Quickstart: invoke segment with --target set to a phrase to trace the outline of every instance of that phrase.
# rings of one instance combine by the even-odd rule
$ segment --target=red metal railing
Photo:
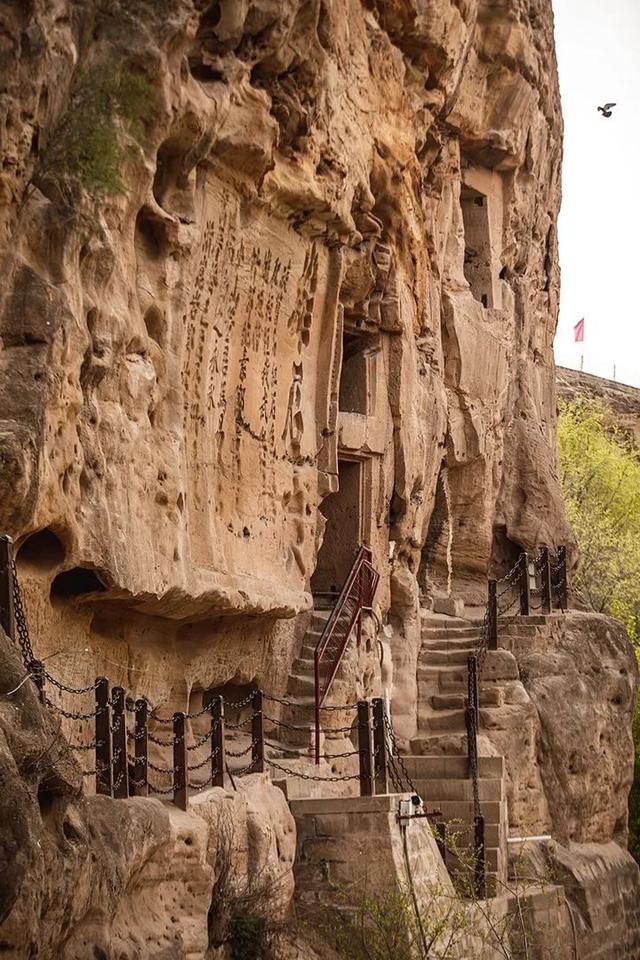
[[[379,575],[372,564],[372,553],[368,547],[361,545],[356,554],[353,564],[327,622],[314,652],[315,706],[315,754],[316,764],[320,763],[320,712],[340,664],[350,636],[355,624],[359,641],[361,634],[363,612],[371,610],[373,601],[379,580]]]

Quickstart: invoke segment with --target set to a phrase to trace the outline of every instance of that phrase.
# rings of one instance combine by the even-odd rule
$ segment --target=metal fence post
[[[9,638],[16,641],[16,629],[13,586],[13,543],[12,538],[3,534],[0,538],[0,625]]]
[[[469,705],[473,708],[475,716],[475,724],[477,729],[479,725],[479,691],[478,682],[477,659],[474,655],[467,658],[467,693]]]
[[[213,786],[224,787],[225,755],[224,710],[224,701],[222,696],[212,696],[209,702],[210,715],[212,764],[211,773]]]
[[[112,751],[113,773],[113,797],[119,799],[125,799],[129,796],[128,783],[128,765],[126,719],[125,690],[121,687],[117,686],[112,689]]]
[[[541,553],[541,594],[542,610],[543,614],[550,614],[552,611],[552,588],[551,575],[550,552],[548,547],[543,547]]]
[[[477,772],[478,766],[477,739],[477,734],[475,720],[475,713],[474,709],[467,700],[465,704],[465,722],[467,738],[467,746],[469,770],[469,775],[472,779]]]
[[[188,759],[186,735],[186,718],[184,712],[175,712],[173,718],[173,803],[185,812],[188,807]]]
[[[476,895],[480,899],[484,899],[486,892],[485,838],[485,825],[483,816],[474,816],[474,886]]]
[[[358,730],[359,767],[360,777],[360,796],[374,796],[373,763],[374,754],[373,747],[373,734],[371,718],[371,705],[369,701],[365,700],[357,703]]]
[[[135,757],[134,764],[134,775],[133,794],[139,796],[147,796],[149,791],[148,779],[148,705],[146,700],[142,698],[135,701],[135,723],[134,746]]]
[[[520,556],[519,589],[520,591],[520,614],[523,616],[530,616],[530,594],[529,571],[529,558],[528,553],[524,552]]]
[[[488,582],[488,650],[498,650],[498,618],[497,595],[497,581],[491,578]]]
[[[261,690],[256,690],[253,694],[251,702],[252,710],[251,733],[252,739],[251,759],[252,772],[264,772],[264,734],[263,711],[263,696]]]
[[[95,684],[95,699],[96,705],[95,728],[96,794],[101,795],[112,796],[113,791],[112,766],[111,715],[109,692],[109,682],[107,678],[98,677]]]
[[[387,746],[388,742],[385,721],[385,703],[383,698],[374,698],[372,702],[373,724],[374,760],[374,786],[375,794],[387,794],[389,790],[389,779]]]
[[[567,611],[568,605],[567,565],[566,547],[563,545],[558,547],[557,553],[559,566],[559,584],[560,606],[563,611]]]

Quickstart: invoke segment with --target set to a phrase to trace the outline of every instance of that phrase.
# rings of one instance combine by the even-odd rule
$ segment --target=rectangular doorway
[[[338,459],[339,490],[324,500],[320,508],[326,522],[323,542],[318,554],[316,569],[311,579],[311,590],[314,595],[333,595],[339,592],[354,560],[355,552],[362,541],[363,529],[363,462],[355,460]]]

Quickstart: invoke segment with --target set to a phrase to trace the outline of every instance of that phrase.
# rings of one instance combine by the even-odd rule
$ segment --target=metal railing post
[[[519,589],[520,595],[520,614],[523,616],[530,616],[530,593],[529,570],[529,558],[527,552],[523,552],[520,556]]]
[[[186,736],[186,718],[184,712],[175,712],[173,718],[173,803],[185,812],[188,807],[188,758]]]
[[[479,726],[479,690],[478,681],[477,660],[476,656],[470,656],[467,660],[467,690],[468,704],[473,708],[475,716],[475,720],[476,730]]]
[[[211,697],[209,704],[210,712],[212,766],[211,773],[213,786],[224,787],[225,753],[224,710],[224,701],[222,696]]]
[[[389,777],[387,748],[388,744],[385,720],[385,702],[383,698],[374,698],[372,702],[373,724],[374,764],[374,789],[376,795],[389,793]]]
[[[559,566],[559,584],[560,606],[563,611],[567,611],[568,605],[567,565],[566,546],[563,545],[558,547],[557,553]]]
[[[146,699],[142,698],[135,701],[134,755],[134,775],[133,794],[139,796],[147,796],[149,791],[148,782],[148,706]]]
[[[12,538],[3,534],[0,538],[0,625],[8,637],[16,641],[16,627],[14,601],[13,568],[13,543]]]
[[[96,679],[95,690],[96,713],[95,720],[95,735],[96,783],[96,794],[111,797],[113,792],[112,765],[111,714],[109,691],[109,682],[107,678],[101,677]]]
[[[467,739],[467,748],[469,771],[469,775],[472,779],[477,772],[478,766],[477,735],[474,709],[467,700],[465,703],[465,723]]]
[[[252,747],[251,751],[252,763],[252,772],[264,772],[264,734],[263,711],[263,696],[261,690],[256,690],[253,695],[251,700],[252,712],[251,731],[252,739]]]
[[[315,741],[315,761],[316,765],[320,765],[320,678],[319,655],[317,647],[314,651],[314,691],[315,695],[314,699]]]
[[[552,594],[550,552],[548,547],[543,547],[541,553],[541,568],[540,572],[541,578],[541,592],[542,614],[551,614],[553,605]]]
[[[125,690],[121,687],[117,686],[112,688],[112,752],[113,774],[113,797],[119,799],[124,799],[129,797],[128,782],[128,766],[126,720]]]
[[[485,845],[485,825],[483,816],[474,816],[474,887],[476,895],[479,899],[484,899],[486,894],[486,868]]]
[[[360,796],[374,796],[373,761],[374,757],[373,744],[373,734],[371,718],[371,705],[368,700],[358,701],[357,709],[358,725],[358,739],[360,786]]]
[[[497,594],[497,581],[491,578],[488,582],[488,641],[487,645],[489,650],[498,650],[498,617]]]

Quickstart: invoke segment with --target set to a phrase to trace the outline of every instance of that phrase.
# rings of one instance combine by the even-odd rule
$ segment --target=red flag
[[[574,326],[574,336],[575,342],[584,342],[584,318],[582,318]]]

